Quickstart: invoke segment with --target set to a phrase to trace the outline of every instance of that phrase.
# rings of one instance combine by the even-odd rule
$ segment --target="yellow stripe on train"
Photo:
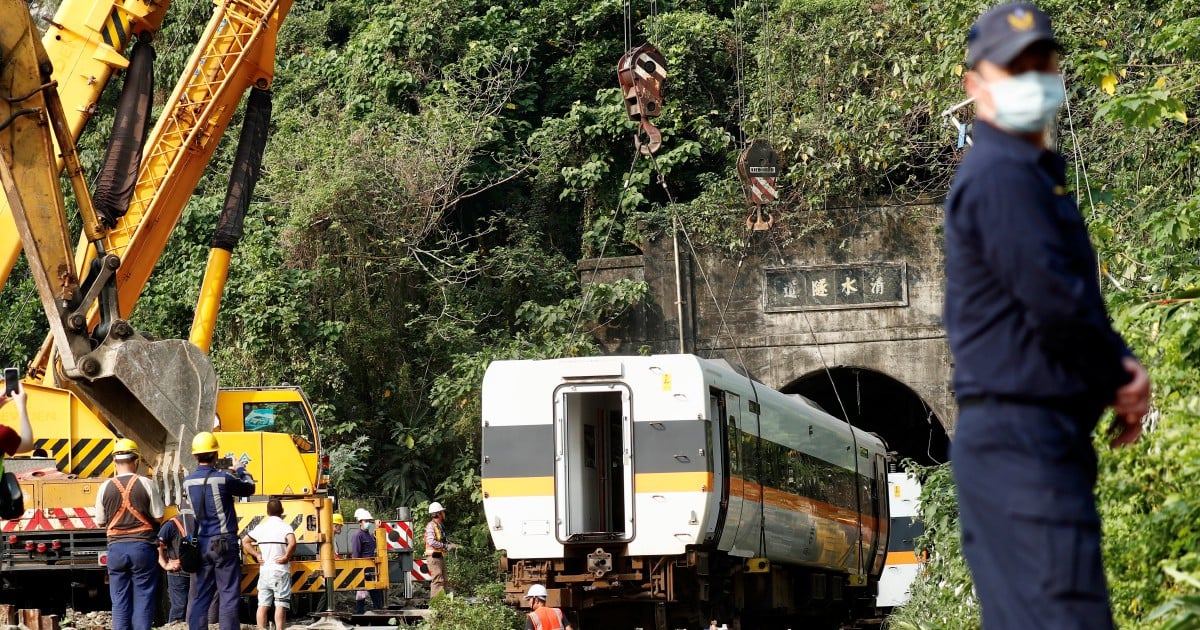
[[[713,483],[713,474],[704,471],[676,473],[640,473],[635,475],[635,492],[705,492],[711,490]],[[538,476],[536,477],[495,477],[482,479],[481,487],[487,498],[508,497],[553,496],[555,484],[554,476]]]

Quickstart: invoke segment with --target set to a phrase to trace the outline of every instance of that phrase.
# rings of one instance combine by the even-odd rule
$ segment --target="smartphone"
[[[4,368],[5,392],[5,396],[9,396],[14,392],[18,390],[20,377],[18,368],[14,367]]]

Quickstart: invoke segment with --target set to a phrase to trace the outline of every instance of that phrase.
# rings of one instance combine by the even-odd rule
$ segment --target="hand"
[[[458,545],[452,542],[447,544],[447,550],[452,551],[456,550],[458,547]]]
[[[181,561],[178,559],[171,559],[167,561],[166,571],[177,571],[181,569]]]
[[[275,562],[278,564],[288,564],[289,560],[285,557],[281,556],[277,558],[276,558]]]
[[[1142,419],[1149,410],[1150,388],[1150,380],[1144,367],[1135,358],[1127,357],[1122,360],[1122,366],[1132,377],[1130,381],[1119,388],[1112,406],[1116,416],[1109,428],[1110,446],[1116,448],[1137,442],[1142,432]]]
[[[15,400],[23,407],[27,398],[27,395],[22,385],[19,382],[17,389],[7,395],[0,396],[0,408],[2,406],[11,400]]]

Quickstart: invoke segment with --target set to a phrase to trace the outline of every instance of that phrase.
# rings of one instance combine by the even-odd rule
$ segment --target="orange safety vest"
[[[117,512],[108,519],[107,535],[111,538],[119,536],[151,531],[155,528],[146,517],[135,507],[130,503],[130,496],[134,487],[138,482],[139,476],[135,474],[130,476],[130,483],[126,486],[121,483],[119,477],[112,478],[111,483],[120,491],[121,504]],[[126,512],[141,524],[122,528],[118,523]]]
[[[562,613],[559,609],[546,606],[542,606],[536,610],[529,612],[528,615],[535,630],[564,630],[565,624]]]

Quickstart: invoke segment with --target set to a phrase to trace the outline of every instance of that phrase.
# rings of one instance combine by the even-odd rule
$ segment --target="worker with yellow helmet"
[[[212,432],[200,432],[192,441],[192,453],[199,465],[184,481],[184,487],[192,504],[196,517],[196,535],[202,558],[200,568],[193,577],[193,599],[191,608],[188,612],[189,630],[208,630],[207,611],[214,597],[219,597],[220,623],[221,630],[240,630],[238,610],[240,594],[241,563],[239,553],[238,522],[234,507],[237,497],[248,497],[255,493],[255,483],[242,466],[233,473],[216,469],[219,446],[217,438]]]
[[[95,507],[97,523],[106,527],[108,546],[107,562],[114,629],[151,630],[158,601],[156,596],[159,573],[157,546],[158,521],[164,515],[164,505],[157,487],[149,478],[137,474],[140,457],[138,445],[127,437],[115,441],[113,458],[116,474],[99,487]]]
[[[343,516],[340,512],[335,512],[332,517],[333,529],[333,533],[335,537],[332,542],[333,542],[335,556],[339,556],[338,542],[336,536],[340,534],[344,528],[345,520]]]

